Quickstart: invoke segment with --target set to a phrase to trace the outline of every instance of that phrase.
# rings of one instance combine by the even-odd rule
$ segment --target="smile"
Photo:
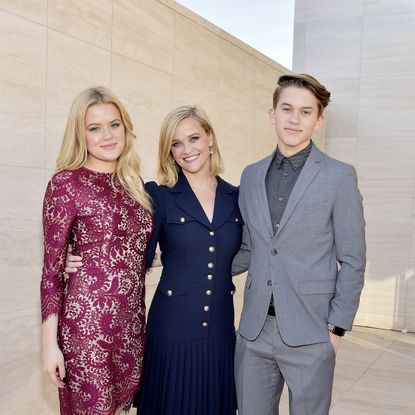
[[[196,160],[199,156],[199,154],[195,154],[197,155],[193,155],[188,157],[183,157],[183,160],[187,162],[192,162]]]
[[[299,129],[288,128],[285,128],[286,131],[290,133],[299,133],[303,131]]]

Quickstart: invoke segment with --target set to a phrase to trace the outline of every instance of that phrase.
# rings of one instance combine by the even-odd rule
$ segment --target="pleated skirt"
[[[145,351],[144,363],[143,382],[141,390],[136,400],[139,415],[236,415],[236,398],[234,376],[234,360],[235,338],[233,334],[227,337],[200,339],[169,339],[153,334],[148,334]]]

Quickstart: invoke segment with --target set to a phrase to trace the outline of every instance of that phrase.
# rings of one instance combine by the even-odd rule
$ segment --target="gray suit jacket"
[[[293,189],[279,226],[278,231],[274,237],[265,187],[265,177],[273,155],[245,168],[241,180],[239,203],[245,224],[242,246],[233,263],[233,275],[248,270],[244,296],[244,304],[238,333],[249,340],[254,340],[259,334],[265,321],[271,296],[273,293],[279,330],[285,343],[291,346],[297,346],[328,341],[327,322],[351,331],[364,281],[365,259],[366,252],[362,198],[358,189],[355,169],[351,166],[331,158],[323,153],[314,145]]]

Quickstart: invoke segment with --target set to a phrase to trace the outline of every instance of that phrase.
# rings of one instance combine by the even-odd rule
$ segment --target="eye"
[[[90,127],[88,130],[91,132],[97,132],[99,131],[99,127],[93,126],[95,127]]]
[[[288,107],[283,107],[282,110],[284,112],[288,113],[292,110]]]
[[[192,136],[190,139],[190,141],[194,142],[195,141],[196,141],[201,137],[197,136]]]
[[[178,142],[173,142],[171,146],[171,147],[176,148],[181,144]]]
[[[305,110],[304,112],[303,110],[303,115],[307,116],[311,114],[311,111],[309,111]]]
[[[111,124],[111,127],[115,129],[119,127],[120,125],[120,123],[118,122],[113,122],[115,123]]]

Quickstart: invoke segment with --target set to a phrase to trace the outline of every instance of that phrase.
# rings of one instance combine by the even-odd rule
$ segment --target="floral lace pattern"
[[[127,195],[116,176],[81,168],[74,171],[63,171],[56,174],[48,184],[44,201],[43,215],[44,237],[44,263],[41,286],[42,321],[55,314],[59,316],[58,341],[65,359],[67,386],[59,391],[61,414],[70,415],[112,415],[119,406],[128,411],[132,398],[140,383],[143,351],[145,322],[144,284],[146,247],[152,232],[152,215]],[[83,265],[65,284],[63,277],[64,267],[68,244],[73,245],[73,252],[83,257]]]

